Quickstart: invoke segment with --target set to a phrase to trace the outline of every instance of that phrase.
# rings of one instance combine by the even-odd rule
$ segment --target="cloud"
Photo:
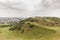
[[[11,16],[11,17],[28,17],[31,16],[33,14],[34,10],[35,9],[34,6],[36,3],[38,3],[40,0],[37,0],[37,2],[36,2],[36,0],[30,0],[30,1],[26,0],[25,1],[22,0],[21,1],[18,0],[18,1],[17,0],[13,0],[13,1],[11,0],[10,1],[5,0],[5,2],[3,2],[4,0],[0,2],[0,7],[1,9],[0,9],[0,16],[2,16],[2,17],[8,17],[8,16]],[[5,15],[3,15],[4,13]],[[16,1],[17,1],[17,2]],[[32,3],[31,2],[32,2]]]
[[[46,0],[45,1],[43,0],[8,0],[10,1],[4,0],[0,0],[1,1],[0,4],[0,16],[3,17],[24,17],[37,16],[58,16],[59,18],[60,11],[59,7],[60,7],[60,6],[59,6],[60,2],[58,3],[57,1],[58,5],[54,3],[54,0],[52,3],[52,0],[48,0],[50,1]],[[3,14],[4,14],[4,15],[3,16]]]

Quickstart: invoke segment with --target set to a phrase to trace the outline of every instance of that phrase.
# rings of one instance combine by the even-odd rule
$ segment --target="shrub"
[[[30,25],[30,28],[33,28],[34,26],[35,25]]]

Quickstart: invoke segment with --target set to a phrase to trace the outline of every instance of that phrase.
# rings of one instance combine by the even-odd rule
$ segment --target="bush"
[[[33,28],[34,26],[35,25],[30,25],[30,28]]]

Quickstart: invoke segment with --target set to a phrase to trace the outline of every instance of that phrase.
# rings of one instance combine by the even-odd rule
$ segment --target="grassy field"
[[[19,23],[14,23],[14,24],[8,25],[8,24],[0,24],[0,40],[60,40],[60,18],[56,18],[56,17],[35,17],[35,18],[28,18],[24,20],[21,20]],[[12,25],[12,26],[11,25]]]
[[[15,32],[9,31],[9,29],[10,27],[0,28],[0,40],[60,40],[60,29],[58,29],[56,33],[52,33],[51,35],[50,32],[47,31],[47,32],[45,31],[45,33],[47,33],[48,32],[48,35],[46,34],[48,36],[38,37],[37,39],[36,37],[32,36],[33,38],[29,38],[30,36],[28,37],[28,34],[25,35],[20,33],[19,33],[19,31],[15,31]],[[36,36],[36,34],[32,34]],[[41,35],[38,33],[38,35]],[[45,35],[45,34],[42,34]],[[47,30],[45,29],[45,30]],[[15,32],[17,32],[15,33]],[[44,33],[42,32],[42,33]],[[35,29],[34,29],[35,30]],[[41,30],[40,30],[41,31]],[[44,31],[44,30],[43,30]],[[26,35],[27,35],[27,36]],[[25,38],[26,37],[26,38]]]

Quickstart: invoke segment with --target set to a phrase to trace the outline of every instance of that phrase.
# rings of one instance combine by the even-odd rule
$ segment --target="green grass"
[[[40,32],[38,32],[36,31],[36,33],[34,33],[35,31],[34,32],[32,31],[33,32],[33,35],[29,32],[28,33],[23,33],[23,34],[18,31],[14,31],[14,32],[13,31],[10,31],[8,30],[9,29],[9,27],[5,27],[5,28],[0,28],[0,40],[57,40],[60,39],[60,32],[58,31],[56,33],[53,33],[54,31],[43,28],[40,28],[39,29],[37,28],[38,31],[40,31]],[[33,35],[35,35],[33,36]],[[31,37],[33,37],[31,38]],[[35,29],[34,29],[35,30]],[[41,33],[40,33],[41,32]],[[28,33],[29,33],[29,34]],[[51,34],[52,33],[52,34]],[[32,39],[33,38],[33,39]]]
[[[24,33],[22,33],[19,31],[11,31],[13,35],[17,37],[28,38],[29,39],[30,38],[34,39],[32,38],[39,38],[47,36],[52,34],[56,32],[56,30],[50,29],[43,27],[36,23],[31,22],[33,23],[29,22],[30,24],[31,25],[36,25],[32,28],[29,28],[29,25],[27,25],[28,22],[27,22],[23,25],[21,26],[24,27]]]
[[[11,28],[9,26],[11,25],[5,24],[0,24],[0,40],[60,40],[60,18],[50,17],[46,18],[48,17],[38,17],[36,18],[29,18],[25,20],[23,20],[15,25],[13,26],[12,27],[16,26],[15,27],[16,29],[15,30],[11,31],[9,29]],[[20,30],[16,30],[17,29],[19,29],[20,27],[22,31],[23,29],[24,31],[22,34]],[[34,25],[32,29],[31,26],[31,25]],[[54,24],[54,25],[53,26],[53,24]]]
[[[0,28],[0,40],[55,40],[60,39],[60,34],[59,30],[60,32],[60,27],[51,27],[40,25],[36,23],[30,23],[32,24],[37,26],[38,27],[34,27],[34,28],[24,32],[24,33],[19,32],[21,31],[9,31],[9,28],[11,27],[6,27]],[[4,25],[3,23],[2,25]]]
[[[0,24],[0,28],[7,27],[11,26],[8,24]]]
[[[38,27],[34,29],[33,30],[24,32],[25,33],[20,33],[20,31],[15,31],[11,32],[14,33],[12,34],[18,37],[27,38],[39,38],[50,35],[56,32],[53,30],[48,29],[40,27]]]
[[[52,34],[54,36],[53,34],[55,34],[57,31],[60,30],[59,27],[48,27],[48,26],[39,25],[38,23],[34,23],[34,22],[27,22],[24,25],[22,25],[23,28],[23,26],[26,27],[24,28],[25,31],[24,31],[24,33],[22,33],[20,31],[10,31],[9,35],[13,36],[18,38],[23,38],[25,40],[26,39],[26,40],[29,39],[29,40],[31,39],[31,40],[34,39],[34,40],[36,39],[36,40],[45,40],[46,39],[46,40],[48,39],[48,40],[50,40],[52,36]],[[30,28],[26,28],[30,26],[27,26],[27,23],[29,23],[36,26],[36,27],[32,28],[31,30]],[[28,31],[25,30],[25,28],[28,29]],[[25,26],[24,25],[25,25]]]

